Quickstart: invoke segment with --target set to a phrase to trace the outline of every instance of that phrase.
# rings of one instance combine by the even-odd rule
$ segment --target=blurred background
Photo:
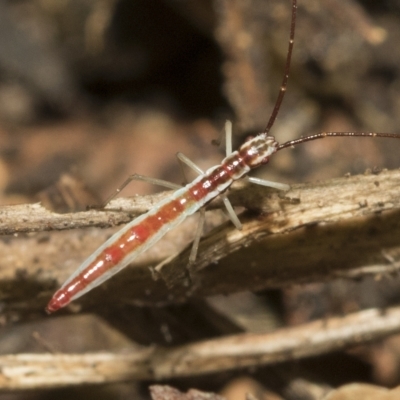
[[[240,2],[208,1],[128,1],[106,0],[25,1],[1,2],[0,67],[0,180],[3,204],[31,201],[38,193],[52,185],[66,172],[78,177],[102,199],[112,191],[130,174],[134,172],[178,182],[182,180],[173,154],[181,150],[203,168],[219,162],[222,152],[209,145],[211,141],[220,138],[225,118],[233,119],[237,147],[247,136],[264,130],[282,79],[289,31],[290,2],[281,0]],[[400,54],[397,44],[400,36],[396,0],[377,2],[347,0],[342,2],[305,0],[299,2],[297,32],[288,92],[272,134],[281,142],[323,130],[353,130],[397,132],[399,123],[399,85],[397,76]],[[335,139],[312,143],[279,154],[269,167],[259,172],[275,179],[292,182],[340,176],[347,172],[360,172],[373,167],[396,167],[398,145],[389,140],[362,140]],[[126,190],[126,195],[158,190],[152,186],[133,183]]]
[[[233,119],[236,148],[249,136],[265,129],[283,77],[291,12],[290,0],[16,0],[0,2],[0,205],[39,201],[60,212],[82,209],[105,198],[133,172],[178,183],[183,180],[174,154],[180,150],[202,168],[214,165],[223,158],[224,150],[212,145],[213,140],[220,138],[225,119]],[[400,0],[299,0],[296,38],[287,94],[272,133],[281,142],[322,131],[351,131],[400,132]],[[183,333],[177,315],[194,313],[192,308],[131,311],[137,320],[149,320],[158,333],[150,336],[145,330],[139,337],[128,339],[95,316],[71,316],[43,322],[12,326],[12,321],[4,321],[0,341],[0,353],[43,351],[43,346],[32,338],[32,332],[48,333],[46,340],[55,343],[59,351],[83,351],[130,346],[131,339],[145,345],[155,342],[176,344],[218,334],[215,328],[189,329]],[[274,157],[270,165],[255,173],[268,179],[289,183],[320,180],[363,172],[367,169],[396,168],[400,166],[400,141],[380,139],[326,139],[283,151]],[[399,286],[365,281],[361,284],[336,282],[329,286],[318,286],[252,295],[230,302],[230,316],[251,313],[239,309],[246,303],[254,311],[261,302],[263,311],[257,311],[257,318],[265,329],[373,306],[390,304]],[[369,352],[369,361],[342,353],[324,361],[325,365],[349,365],[348,369],[336,383],[363,380],[390,385],[399,384],[400,349],[394,339],[387,353]],[[127,384],[104,388],[74,389],[42,393],[0,394],[0,399],[16,399],[79,398],[147,398],[146,385]],[[232,380],[233,375],[173,383],[183,389],[191,387],[218,391]],[[143,183],[133,183],[124,191],[124,196],[150,193],[160,189]],[[269,369],[267,376],[275,373],[276,393],[282,393],[292,377]],[[66,178],[75,200],[62,199]],[[382,354],[390,358],[392,367],[381,372]],[[320,372],[320,361],[310,361],[307,370]],[[236,321],[237,331],[253,330],[248,325],[242,326]],[[221,313],[228,307],[220,298],[217,302]]]

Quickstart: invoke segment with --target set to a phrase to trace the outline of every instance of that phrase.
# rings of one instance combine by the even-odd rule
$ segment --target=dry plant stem
[[[59,230],[65,230],[95,226],[100,227],[109,227],[129,222],[133,218],[140,214],[145,212],[157,202],[169,195],[167,191],[163,193],[151,196],[135,197],[130,199],[120,198],[113,201],[103,210],[92,210],[67,214],[59,214],[42,207],[39,203],[7,206],[0,207],[0,235],[9,234]]]
[[[200,391],[196,389],[190,389],[185,393],[183,393],[173,387],[165,385],[153,385],[149,387],[152,400],[226,400],[226,398],[219,395],[215,393],[210,392],[206,392]],[[247,400],[253,400],[252,398]],[[254,400],[256,400],[255,396]]]
[[[97,383],[106,383],[130,380],[153,379],[168,379],[184,376],[191,376],[225,371],[239,368],[260,366],[318,355],[377,340],[394,333],[400,332],[400,307],[382,310],[374,309],[363,311],[345,316],[316,321],[297,327],[283,329],[267,334],[241,334],[199,342],[174,348],[151,347],[123,353],[51,354],[25,354],[0,356],[0,389],[10,389],[17,390]]]
[[[270,196],[272,190],[242,182],[235,183],[229,193],[229,198],[234,206],[243,206],[247,208],[264,212],[273,212],[282,211],[281,219],[285,218],[282,212],[290,207],[290,199],[304,204],[298,207],[293,203],[294,211],[301,215],[304,208],[316,210],[310,215],[310,219],[317,218],[314,222],[327,221],[336,221],[339,214],[344,218],[360,215],[365,215],[369,212],[383,211],[396,208],[400,202],[400,197],[395,192],[400,179],[400,170],[395,170],[372,174],[341,178],[313,184],[302,184],[292,185],[292,190],[285,192],[285,196],[280,192],[276,192],[279,196]],[[169,196],[171,192],[167,191],[162,193],[148,196],[129,198],[121,198],[114,200],[103,210],[92,210],[67,214],[60,214],[47,210],[38,203],[34,204],[13,205],[0,207],[0,235],[58,230],[66,230],[89,227],[110,227],[126,223],[136,216],[149,210],[159,201]],[[209,205],[207,209],[220,208],[222,201],[218,199]],[[293,219],[293,224],[302,223],[301,218]],[[361,204],[351,204],[356,202],[361,200]],[[350,204],[344,205],[340,205],[345,201]],[[314,221],[304,221],[305,224]],[[371,182],[374,186],[370,189]]]
[[[295,185],[285,194],[248,184],[233,188],[228,194],[234,204],[257,210],[257,213],[241,215],[243,230],[239,232],[229,222],[213,231],[201,241],[197,259],[193,267],[195,279],[192,286],[185,286],[189,248],[177,257],[173,257],[185,242],[189,242],[195,229],[195,221],[183,224],[173,231],[166,240],[149,249],[137,262],[103,286],[84,297],[80,303],[84,306],[91,305],[93,311],[120,304],[165,304],[183,300],[189,295],[203,296],[247,290],[255,290],[302,282],[333,279],[338,276],[351,276],[351,270],[355,269],[358,276],[385,272],[390,273],[396,268],[400,242],[400,171],[396,170],[373,175],[356,176],[312,184]],[[81,261],[106,239],[110,231],[95,229],[83,231],[75,229],[65,232],[49,233],[0,241],[0,250],[4,256],[0,260],[0,292],[7,300],[4,311],[18,309],[18,312],[41,309],[53,290],[72,272]],[[86,213],[60,215],[38,209],[37,214],[47,213],[46,223],[39,225],[46,230],[49,226],[110,225],[119,214],[126,219],[127,213],[90,211]],[[30,220],[37,221],[41,218],[33,212],[30,205],[3,208],[3,225],[7,215],[7,227],[2,231],[15,231],[26,228]],[[163,279],[155,282],[148,268],[169,257],[170,261],[157,270]],[[25,222],[21,222],[21,210],[25,207]]]
[[[316,279],[331,279],[337,273],[374,264],[392,266],[384,254],[385,250],[394,250],[399,244],[400,224],[399,220],[400,194],[398,188],[400,171],[386,171],[378,175],[374,174],[335,179],[330,181],[306,185],[294,185],[284,198],[256,198],[258,189],[251,190],[251,203],[261,205],[265,213],[254,218],[242,219],[243,225],[242,231],[233,230],[228,225],[204,239],[200,245],[198,258],[193,269],[199,271],[199,279],[205,287],[216,281],[218,285],[211,285],[216,293],[227,292],[232,284],[228,276],[240,281],[245,287],[251,282],[250,287],[257,288],[257,279],[261,284],[259,288],[265,287],[266,281],[272,286]],[[171,288],[179,284],[185,272],[186,251],[157,268],[159,273]],[[243,199],[241,203],[248,208],[253,207]],[[219,270],[222,281],[215,280],[218,273],[214,270]],[[213,263],[219,263],[211,268],[205,268]],[[234,190],[230,197],[235,198]],[[227,276],[222,279],[224,272]]]

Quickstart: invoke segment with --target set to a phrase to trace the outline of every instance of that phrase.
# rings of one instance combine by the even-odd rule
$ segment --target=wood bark
[[[244,206],[247,210],[240,217],[243,223],[242,231],[237,230],[227,222],[210,231],[202,240],[196,262],[189,274],[187,267],[188,247],[180,252],[183,247],[191,241],[196,222],[195,217],[169,233],[166,238],[135,261],[131,266],[104,285],[85,296],[78,303],[85,309],[97,310],[105,306],[122,304],[157,305],[181,301],[192,296],[197,297],[248,290],[257,290],[302,282],[327,280],[337,277],[393,272],[398,269],[400,196],[400,170],[340,178],[311,184],[293,185],[289,192],[279,192],[239,182],[228,194],[234,205]],[[142,212],[153,206],[154,202],[169,194],[165,194],[138,199],[119,199],[109,205],[115,211],[91,211],[69,214],[56,214],[45,210],[38,204],[3,207],[0,211],[0,231],[6,234],[0,244],[3,256],[0,261],[0,287],[6,312],[40,311],[53,292],[76,267],[111,234],[111,230],[98,228],[126,222],[137,213],[137,207]],[[211,225],[220,219],[212,214]],[[161,262],[154,274],[149,270]]]
[[[122,353],[105,352],[80,354],[63,354],[57,353],[4,355],[0,355],[0,390],[19,390],[39,388],[51,388],[70,385],[108,383],[135,380],[169,379],[185,376],[195,376],[215,372],[273,364],[280,362],[297,360],[305,357],[314,356],[344,349],[350,346],[377,340],[400,331],[400,307],[382,310],[374,309],[363,311],[345,316],[316,321],[297,327],[281,329],[275,332],[266,334],[241,334],[199,342],[172,348],[155,347],[138,348]]]

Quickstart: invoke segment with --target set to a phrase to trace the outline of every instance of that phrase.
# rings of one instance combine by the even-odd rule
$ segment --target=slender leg
[[[245,179],[253,183],[264,186],[275,188],[281,190],[287,190],[291,189],[289,185],[265,180],[259,178],[251,177],[246,177]],[[225,124],[226,147],[226,156],[229,156],[232,152],[232,122],[227,120]],[[238,227],[236,223],[235,223],[231,217],[232,222]],[[232,214],[228,211],[229,215],[232,216]],[[227,204],[224,199],[225,206]],[[236,216],[237,221],[240,223],[237,218]]]
[[[198,226],[196,230],[191,252],[189,258],[189,265],[193,264],[196,258],[199,244],[203,231],[204,224],[205,220],[205,209],[201,209],[200,214]],[[221,194],[222,198],[229,217],[230,219],[237,229],[242,229],[242,226],[228,198],[225,194]],[[200,175],[204,173],[201,169],[182,153],[178,152],[177,157],[182,167],[182,163],[186,164],[189,167]],[[229,155],[232,151],[232,123],[228,120],[225,125],[226,133],[226,145],[227,153],[229,150]],[[182,169],[184,175],[184,170],[182,168]]]
[[[123,184],[118,187],[115,192],[110,195],[98,208],[103,208],[123,190],[127,186],[134,180],[141,181],[164,187],[175,190],[181,188],[181,185],[179,185],[166,181],[154,178],[152,178],[137,174],[131,174],[123,183]]]
[[[250,177],[248,176],[244,178],[244,179],[252,183],[277,189],[285,191],[290,190],[290,185],[277,182],[270,181],[254,177]]]
[[[222,194],[222,198],[229,217],[231,221],[239,231],[242,229],[242,225],[233,208],[226,194]],[[226,156],[228,156],[232,154],[232,122],[228,120],[225,123],[225,146]]]
[[[243,178],[251,182],[260,185],[270,187],[277,189],[286,191],[290,189],[290,185],[264,180],[259,178],[251,177],[247,177]],[[223,200],[228,213],[230,219],[237,229],[241,230],[242,226],[229,200],[225,194]],[[226,156],[229,156],[232,152],[232,122],[227,120],[225,123]]]
[[[190,268],[194,263],[196,259],[199,245],[203,232],[205,220],[205,208],[201,208],[198,223],[194,237],[191,250],[189,257],[188,263],[189,271],[189,275],[192,275],[192,272]],[[194,163],[186,156],[183,153],[179,152],[176,155],[178,159],[185,181],[187,181],[184,170],[183,165],[184,163],[193,170],[199,175],[205,173]]]
[[[226,194],[222,194],[222,199],[227,212],[229,217],[231,221],[238,230],[240,230],[242,229],[242,225],[236,213],[233,208],[233,207]]]
[[[241,230],[242,226],[228,198],[225,194],[222,194],[222,198],[229,217],[230,219],[237,229]],[[232,121],[226,121],[225,126],[226,152],[227,156],[232,153]],[[204,173],[201,169],[182,153],[177,153],[177,157],[180,162],[184,163],[200,175]],[[193,263],[197,252],[197,247],[195,250],[195,242],[194,242],[191,255],[194,253]],[[202,231],[199,237],[196,236],[195,241],[199,242]],[[204,221],[199,221],[202,225],[203,227]],[[201,213],[200,219],[204,218]],[[197,245],[198,248],[198,242]]]
[[[190,168],[195,171],[199,176],[205,172],[200,168],[192,161],[186,156],[183,153],[179,152],[176,154],[176,158],[177,157],[181,167],[186,181],[187,181],[182,167],[183,165],[184,164],[185,164]]]
[[[228,156],[232,154],[232,122],[228,120],[225,123],[225,148],[226,156]]]
[[[202,236],[205,220],[205,208],[201,208],[203,209],[200,209],[200,213],[197,227],[193,241],[192,247],[191,250],[189,257],[189,264],[188,262],[189,267],[194,264],[195,261],[197,257],[197,254],[200,240]]]

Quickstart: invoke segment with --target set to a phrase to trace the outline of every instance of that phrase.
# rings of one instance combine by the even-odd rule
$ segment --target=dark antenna
[[[292,11],[291,20],[290,35],[286,60],[284,75],[279,93],[272,112],[267,125],[263,133],[268,134],[274,123],[276,119],[278,113],[286,91],[288,82],[291,60],[294,42],[295,31],[297,8],[297,0],[292,0]]]
[[[327,137],[374,137],[391,138],[400,139],[400,135],[393,133],[387,133],[365,132],[322,132],[315,134],[288,141],[278,146],[277,151],[281,150],[285,148],[290,147],[310,141],[321,139]]]
[[[267,125],[263,133],[268,134],[275,121],[284,97],[287,87],[289,75],[292,54],[294,43],[295,30],[297,10],[297,0],[292,0],[292,11],[291,20],[290,35],[286,60],[284,75],[279,93]],[[321,139],[327,137],[376,137],[400,139],[400,134],[388,133],[364,132],[322,132],[296,139],[278,145],[277,151],[310,141]]]

